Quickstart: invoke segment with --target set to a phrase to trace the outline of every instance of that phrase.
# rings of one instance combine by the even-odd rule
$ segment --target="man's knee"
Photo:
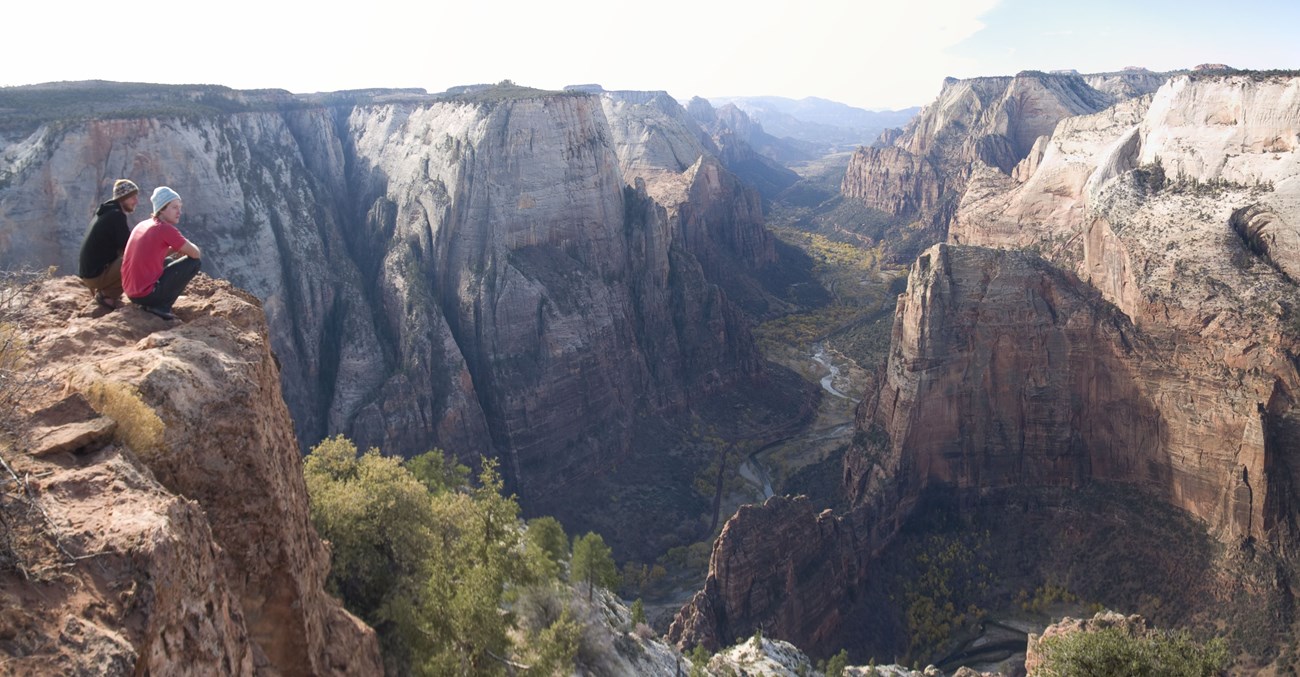
[[[201,260],[188,257],[181,257],[167,266],[167,270],[174,271],[174,274],[192,278],[201,268]]]

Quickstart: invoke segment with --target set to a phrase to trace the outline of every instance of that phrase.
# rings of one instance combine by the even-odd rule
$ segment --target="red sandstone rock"
[[[1074,486],[1097,480],[1130,484],[1200,519],[1210,533],[1229,545],[1289,543],[1294,517],[1286,506],[1296,480],[1276,459],[1294,454],[1296,405],[1289,393],[1300,391],[1296,365],[1269,359],[1261,349],[1236,365],[1215,364],[1216,345],[1184,333],[1144,331],[1075,277],[1028,253],[936,244],[915,263],[897,309],[891,355],[878,395],[865,401],[859,411],[866,442],[846,455],[844,484],[855,506],[845,517],[825,519],[851,527],[815,531],[807,516],[784,511],[742,511],[731,520],[715,547],[706,588],[679,614],[672,638],[683,644],[729,640],[757,627],[802,646],[815,647],[839,615],[833,602],[822,610],[806,603],[807,599],[837,600],[851,595],[872,555],[890,539],[928,485],[980,490],[1015,487]],[[858,570],[791,581],[782,575],[803,560],[860,562]],[[774,566],[766,549],[798,553],[793,561]],[[769,534],[764,540],[728,538],[728,532]],[[778,594],[762,594],[775,580],[790,584]]]
[[[174,308],[182,323],[169,323],[130,307],[96,318],[85,313],[85,290],[72,278],[56,279],[40,286],[23,324],[33,342],[30,357],[42,378],[67,391],[82,393],[102,412],[118,420],[120,442],[76,462],[67,454],[20,459],[68,555],[52,555],[64,573],[44,581],[4,577],[2,592],[12,599],[43,598],[0,623],[35,640],[10,653],[33,670],[183,674],[369,675],[382,673],[375,635],[324,592],[329,555],[310,524],[300,456],[268,342],[266,320],[259,303],[249,295],[201,275]]]
[[[803,649],[821,649],[842,621],[852,602],[841,593],[860,584],[864,569],[854,531],[828,510],[818,514],[806,497],[772,497],[762,505],[743,506],[726,525],[714,546],[705,588],[676,616],[666,636],[680,647],[702,644],[713,652],[751,634],[761,625],[765,635],[776,638],[798,638]]]

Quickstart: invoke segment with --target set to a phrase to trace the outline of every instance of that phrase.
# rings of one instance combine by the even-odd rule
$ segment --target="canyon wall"
[[[765,368],[749,336],[748,320],[730,296],[761,314],[781,305],[760,278],[780,260],[763,225],[759,195],[720,165],[681,107],[650,94],[477,92],[458,99],[400,91],[304,98],[281,93],[149,86],[98,118],[63,118],[39,108],[45,88],[18,91],[35,113],[6,119],[0,158],[0,261],[7,267],[57,265],[69,271],[90,212],[114,177],[129,176],[145,189],[170,184],[186,201],[181,230],[204,250],[204,270],[247,288],[264,301],[285,394],[300,438],[307,444],[338,431],[391,453],[414,454],[438,445],[471,462],[479,453],[496,454],[525,504],[581,467],[593,473],[629,447],[631,426],[638,417],[682,410],[695,400],[737,385],[763,382]]]
[[[891,351],[877,390],[858,409],[858,433],[844,463],[844,488],[853,507],[838,517],[779,516],[771,509],[736,516],[774,531],[805,530],[831,518],[853,525],[850,534],[817,547],[832,559],[851,541],[862,570],[834,579],[834,599],[859,594],[873,564],[930,488],[973,498],[1006,489],[1121,485],[1179,510],[1220,544],[1217,585],[1278,614],[1266,644],[1286,634],[1293,594],[1285,572],[1293,567],[1300,446],[1300,292],[1293,277],[1297,259],[1295,224],[1300,220],[1300,77],[1260,74],[1176,76],[1152,95],[1126,100],[1098,113],[1065,118],[1014,168],[977,165],[953,220],[951,242],[926,249],[912,265],[896,310]],[[808,631],[817,613],[795,602],[804,592],[822,599],[828,581],[792,586],[778,601],[756,609],[742,581],[783,575],[783,568],[756,555],[749,543],[727,536],[752,527],[734,523],[715,544],[707,587],[679,614],[673,637],[685,645],[726,641],[760,627],[792,633],[779,636],[809,648],[826,639],[826,627]],[[1261,584],[1243,579],[1251,561],[1275,562]]]

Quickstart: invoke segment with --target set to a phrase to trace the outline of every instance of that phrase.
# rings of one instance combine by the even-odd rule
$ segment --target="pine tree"
[[[536,653],[536,659],[530,667],[529,674],[550,675],[570,675],[573,671],[574,660],[577,653],[582,631],[581,625],[575,620],[571,611],[566,608],[562,613],[560,618],[539,633],[533,642]]]
[[[569,557],[568,538],[558,520],[548,515],[529,520],[526,536],[526,556],[530,562],[529,566],[537,570],[540,578],[550,580],[558,577],[561,563]]]
[[[585,582],[587,586],[588,600],[592,599],[594,587],[611,587],[617,584],[618,576],[611,549],[607,546],[600,535],[594,532],[590,532],[575,540],[572,551],[571,566],[571,580],[575,582]]]
[[[841,677],[848,664],[848,655],[846,650],[842,649],[829,660],[826,666],[825,673],[826,677]]]

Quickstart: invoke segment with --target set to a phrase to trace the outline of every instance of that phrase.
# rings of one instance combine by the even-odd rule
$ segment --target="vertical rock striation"
[[[670,415],[731,386],[766,382],[744,311],[760,315],[783,307],[762,280],[780,264],[757,193],[720,165],[708,140],[672,99],[657,93],[607,94],[479,91],[459,98],[407,93],[335,95],[309,100],[281,93],[253,93],[150,86],[101,120],[39,119],[7,137],[0,152],[0,262],[7,266],[70,265],[99,188],[127,175],[145,187],[170,184],[186,201],[182,230],[205,250],[205,271],[244,286],[264,301],[284,388],[300,440],[309,445],[327,434],[345,433],[362,445],[408,456],[440,446],[471,462],[480,454],[500,455],[508,478],[529,510],[547,508],[539,497],[604,469],[630,448],[632,425],[641,418]],[[190,115],[146,114],[157,98],[220,103]],[[40,103],[44,89],[18,91]]]

